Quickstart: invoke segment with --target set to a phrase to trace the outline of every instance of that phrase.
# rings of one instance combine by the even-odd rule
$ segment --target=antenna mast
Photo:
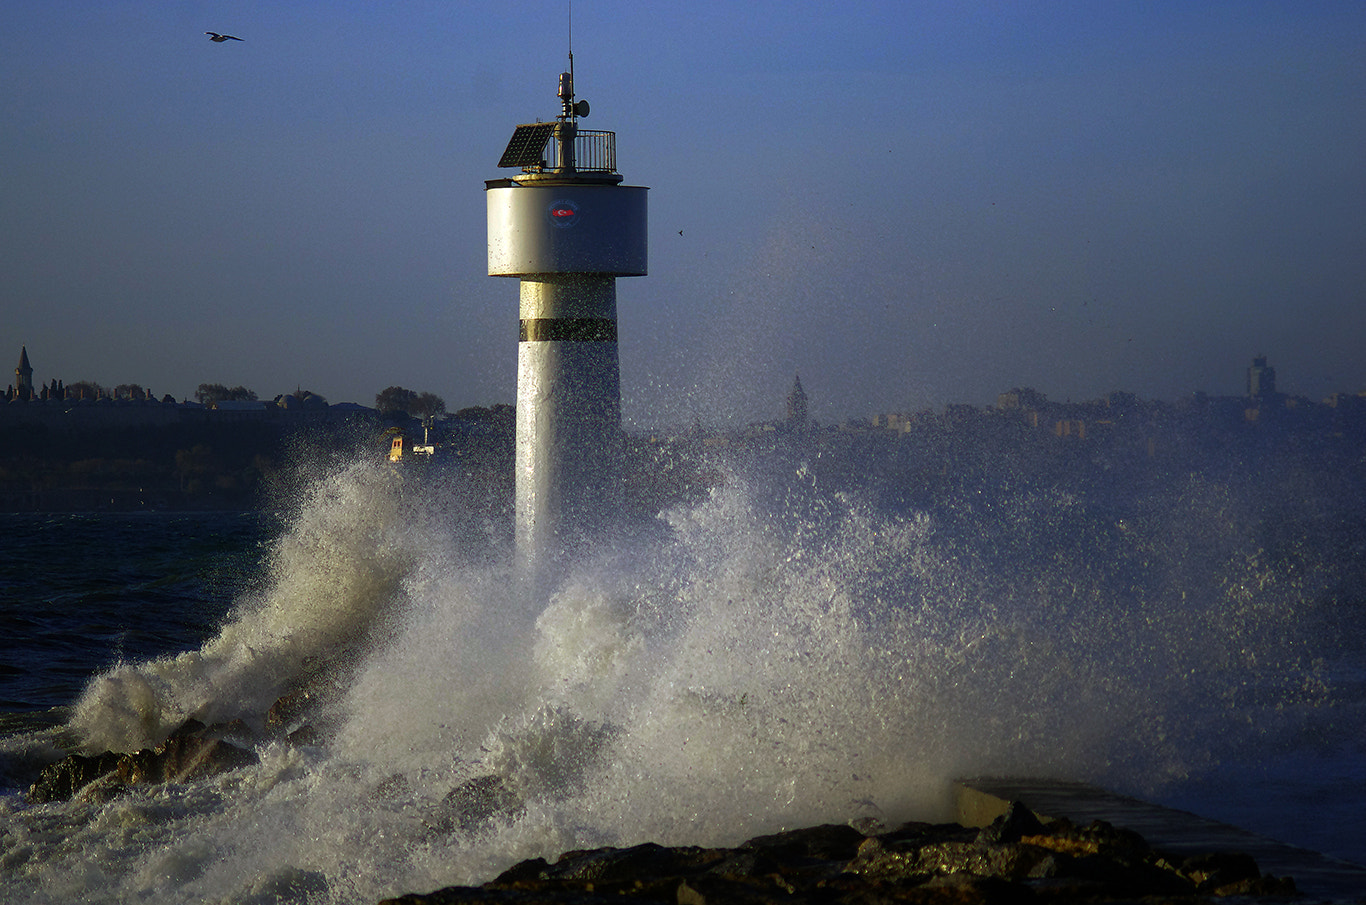
[[[559,120],[573,125],[579,117],[587,117],[590,108],[586,101],[575,102],[574,73],[574,60],[572,50],[572,4],[568,32],[569,50],[568,55],[569,71],[561,74],[559,84],[558,96],[563,104]],[[556,132],[563,138],[573,139],[572,133]],[[572,147],[569,152],[571,156],[568,165],[572,171]]]

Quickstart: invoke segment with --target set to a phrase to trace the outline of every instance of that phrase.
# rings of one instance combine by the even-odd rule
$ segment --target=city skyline
[[[905,416],[921,412],[946,411],[963,407],[998,408],[1103,404],[1116,397],[1130,398],[1134,403],[1163,405],[1203,397],[1213,399],[1239,399],[1286,404],[1284,400],[1302,400],[1312,404],[1338,405],[1343,396],[1366,397],[1366,391],[1338,390],[1318,400],[1282,390],[1277,386],[1277,369],[1266,355],[1251,356],[1241,374],[1243,393],[1212,393],[1193,389],[1172,398],[1146,397],[1117,386],[1084,398],[1057,398],[1044,389],[1017,383],[999,390],[990,401],[982,403],[953,400],[920,408],[853,411],[833,423],[847,423],[888,416]],[[22,346],[14,380],[0,401],[46,400],[53,386],[70,394],[73,387],[98,387],[106,398],[119,398],[117,391],[130,386],[143,392],[142,401],[181,404],[199,400],[203,391],[217,390],[233,400],[244,400],[243,392],[250,391],[255,402],[317,396],[316,404],[372,407],[384,395],[397,390],[434,397],[444,405],[446,400],[430,392],[391,384],[366,399],[332,399],[301,386],[292,391],[258,393],[253,387],[240,385],[230,388],[218,383],[200,382],[194,394],[176,398],[171,394],[156,394],[153,389],[134,381],[109,384],[86,380],[69,382],[59,377],[35,380],[26,345]],[[797,410],[804,422],[807,417],[808,398],[798,371],[785,396],[768,412],[750,422],[754,424],[793,418]],[[515,400],[494,400],[487,406],[472,405],[446,409],[444,413],[453,416],[460,408],[515,407]],[[652,424],[645,427],[686,427],[703,419],[697,415],[687,424]],[[740,427],[739,421],[710,425],[722,429]],[[80,398],[71,401],[94,401]]]
[[[651,187],[650,276],[622,285],[619,302],[624,414],[629,425],[689,423],[695,414],[733,424],[770,417],[800,371],[818,421],[962,403],[985,405],[1010,386],[1034,386],[1053,399],[1089,399],[1120,388],[1150,399],[1239,394],[1250,357],[1270,355],[1284,392],[1313,399],[1366,389],[1366,228],[1358,148],[1366,145],[1366,7],[1331,2],[1110,5],[917,2],[656,8],[622,3],[575,3],[572,35],[579,95],[593,105],[588,127],[615,131],[625,181]],[[389,384],[437,393],[453,408],[510,401],[515,393],[516,284],[486,276],[483,189],[515,124],[555,116],[555,82],[569,47],[567,4],[536,1],[472,10],[421,1],[388,10],[365,4],[221,5],[133,0],[113,6],[22,6],[0,41],[0,161],[13,179],[0,205],[0,279],[9,349],[27,345],[49,378],[134,383],[184,399],[203,381],[248,386],[263,396],[301,386],[334,401],[366,402]],[[212,43],[208,30],[243,39]]]

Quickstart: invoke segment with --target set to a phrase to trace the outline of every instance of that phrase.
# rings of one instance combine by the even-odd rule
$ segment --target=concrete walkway
[[[1097,819],[1137,832],[1155,848],[1175,854],[1188,855],[1217,851],[1244,852],[1254,857],[1263,874],[1292,877],[1305,902],[1366,903],[1366,868],[1272,840],[1195,814],[1159,806],[1082,783],[1044,779],[980,777],[955,781],[953,788],[958,821],[966,826],[985,826],[1006,810],[1011,801],[1020,801],[1044,821],[1064,817],[1081,826]]]

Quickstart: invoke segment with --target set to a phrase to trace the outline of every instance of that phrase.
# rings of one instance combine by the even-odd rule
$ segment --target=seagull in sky
[[[217,43],[221,43],[228,40],[242,41],[243,39],[235,36],[216,33],[214,32],[205,32],[205,34],[210,36],[211,41]]]

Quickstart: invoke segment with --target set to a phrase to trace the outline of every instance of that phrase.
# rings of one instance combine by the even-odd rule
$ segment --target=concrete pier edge
[[[1305,902],[1366,902],[1366,867],[1336,859],[1181,810],[1167,808],[1084,783],[1044,778],[996,777],[972,777],[953,780],[951,790],[957,823],[974,827],[987,826],[1016,800],[1026,806],[1044,823],[1064,817],[1081,826],[1098,819],[1137,832],[1155,849],[1184,856],[1217,851],[1242,851],[1254,857],[1264,875],[1292,877]]]

